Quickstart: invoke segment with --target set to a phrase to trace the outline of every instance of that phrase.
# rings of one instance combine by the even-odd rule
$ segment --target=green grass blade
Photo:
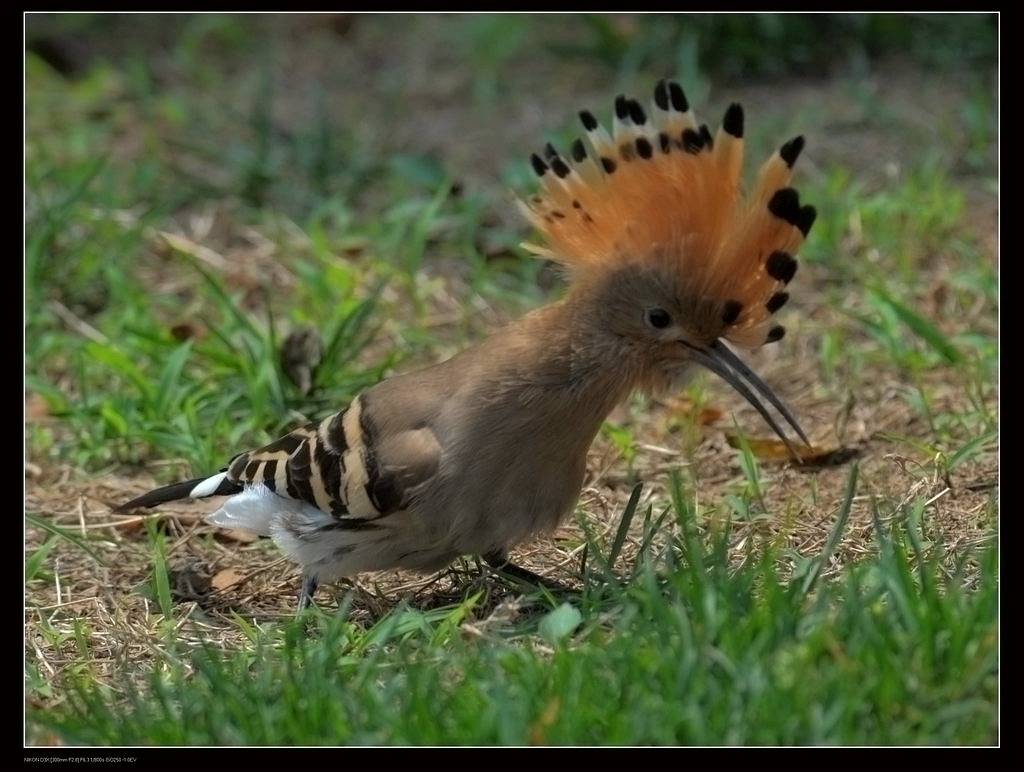
[[[855,463],[851,468],[841,504],[835,521],[820,555],[815,559],[813,568],[804,576],[800,589],[800,595],[806,597],[811,592],[818,581],[822,572],[835,553],[846,527],[852,508],[856,493],[859,471],[859,464]]]
[[[949,340],[949,336],[938,328],[934,323],[922,314],[904,304],[888,293],[873,289],[868,291],[877,303],[889,309],[909,328],[934,350],[946,359],[949,363],[956,364],[963,363],[965,359],[961,351]]]
[[[87,542],[83,537],[76,533],[55,524],[46,518],[41,517],[33,513],[25,513],[25,520],[30,524],[68,541],[84,552],[101,565],[105,563],[100,556]]]

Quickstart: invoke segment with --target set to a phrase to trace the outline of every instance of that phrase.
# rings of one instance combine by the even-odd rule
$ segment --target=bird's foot
[[[298,599],[297,616],[301,615],[306,609],[313,605],[313,597],[317,589],[319,583],[316,575],[309,573],[304,573]]]
[[[549,579],[535,572],[515,564],[508,560],[508,556],[500,553],[491,553],[483,556],[484,561],[498,574],[511,578],[522,584],[534,589],[546,590],[554,595],[578,595],[579,591],[555,580]]]

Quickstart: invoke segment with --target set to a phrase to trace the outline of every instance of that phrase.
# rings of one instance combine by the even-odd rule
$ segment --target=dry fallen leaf
[[[724,412],[721,408],[711,405],[698,408],[691,399],[684,397],[670,397],[665,399],[665,404],[670,414],[676,417],[684,417],[686,421],[702,426],[712,425],[723,417]]]
[[[772,437],[745,437],[741,439],[738,434],[726,433],[727,443],[734,448],[741,449],[745,443],[755,457],[762,461],[779,463],[796,460],[805,467],[835,466],[856,456],[859,451],[839,445],[832,447],[825,447],[818,445],[802,446],[794,443],[795,450],[800,454],[795,459],[793,450],[780,439]]]
[[[254,542],[260,538],[260,536],[250,531],[238,529],[217,529],[217,537],[226,540],[246,544]]]
[[[220,591],[226,589],[239,582],[244,576],[231,568],[227,568],[216,573],[212,578],[210,583],[214,590]]]

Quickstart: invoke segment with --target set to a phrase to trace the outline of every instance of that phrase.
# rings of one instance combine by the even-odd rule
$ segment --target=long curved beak
[[[706,347],[698,347],[686,344],[694,361],[700,364],[723,379],[748,401],[758,412],[797,458],[801,457],[774,416],[769,412],[762,399],[775,408],[806,446],[810,447],[810,442],[790,410],[761,379],[756,373],[752,370],[720,339]]]

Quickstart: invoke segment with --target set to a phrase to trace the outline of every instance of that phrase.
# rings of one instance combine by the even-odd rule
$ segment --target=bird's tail
[[[242,491],[242,486],[238,483],[227,480],[227,473],[223,471],[209,477],[197,478],[164,486],[148,492],[114,508],[114,512],[123,512],[139,508],[152,508],[161,504],[189,498],[203,498],[211,496],[221,496],[237,494]]]

